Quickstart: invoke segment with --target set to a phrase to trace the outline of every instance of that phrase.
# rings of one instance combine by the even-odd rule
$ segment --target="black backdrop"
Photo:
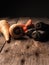
[[[48,17],[49,19],[49,2],[41,2],[37,1],[39,2],[33,1],[35,2],[31,1],[27,0],[29,1],[26,1],[22,0],[24,1],[13,1],[11,0],[11,2],[8,1],[4,3],[3,1],[1,2],[0,3],[1,3],[0,6],[0,17],[27,17],[25,16],[34,17]]]

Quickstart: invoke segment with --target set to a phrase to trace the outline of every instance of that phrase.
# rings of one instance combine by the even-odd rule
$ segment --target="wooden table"
[[[21,39],[17,40],[19,39],[16,40],[11,38],[11,42],[10,43],[6,43],[4,47],[3,48],[3,49],[0,54],[0,65],[49,65],[49,41],[41,43],[42,42],[36,41],[27,37],[26,39]],[[21,17],[23,18],[19,18],[11,19],[5,18],[9,23],[11,25],[15,23],[19,23],[20,22],[25,24],[25,22],[30,18],[28,17]],[[44,22],[49,24],[49,19],[45,18],[44,19],[42,18],[32,18],[33,22],[34,23],[35,23],[40,20],[44,21]],[[3,36],[3,35],[0,34],[0,51],[1,49],[1,48],[5,42],[5,40]]]

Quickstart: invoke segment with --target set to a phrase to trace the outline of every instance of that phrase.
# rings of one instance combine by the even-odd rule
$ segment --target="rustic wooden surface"
[[[18,39],[20,40],[16,39],[18,40],[11,39],[11,42],[10,43],[6,43],[3,49],[0,54],[0,65],[49,65],[49,41],[45,42],[41,43],[43,42],[36,41],[27,37],[26,39]],[[15,19],[17,18],[13,19],[10,19],[6,18],[10,25],[11,25],[18,22],[25,23],[29,18],[30,17],[26,18],[19,18]],[[33,18],[32,21],[33,19],[33,23],[35,23],[40,20],[43,20],[44,22],[49,24],[49,19],[45,18],[44,19],[40,18]],[[0,51],[1,49],[1,48],[5,42],[5,40],[3,36],[3,35],[0,34]]]

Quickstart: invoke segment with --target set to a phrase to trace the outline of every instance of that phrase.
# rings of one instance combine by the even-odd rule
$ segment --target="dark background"
[[[32,2],[34,1],[28,1],[30,0],[26,1],[22,0],[24,1],[13,1],[11,0],[11,2],[7,1],[4,1],[0,2],[0,17],[45,17],[49,18],[49,2],[44,2],[46,1],[42,2],[44,1],[36,1]]]

